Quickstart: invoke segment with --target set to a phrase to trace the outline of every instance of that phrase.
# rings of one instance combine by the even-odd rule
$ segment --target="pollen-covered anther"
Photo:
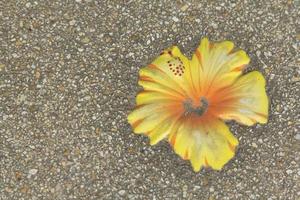
[[[200,100],[200,105],[198,106],[194,106],[192,101],[191,99],[187,99],[187,100],[183,102],[183,104],[185,112],[184,114],[187,115],[191,114],[195,114],[199,116],[202,116],[208,109],[209,104],[207,99],[205,97],[201,97]]]
[[[175,76],[182,76],[184,74],[184,70],[185,68],[182,61],[181,61],[179,57],[176,57],[172,59],[167,62],[169,69]]]

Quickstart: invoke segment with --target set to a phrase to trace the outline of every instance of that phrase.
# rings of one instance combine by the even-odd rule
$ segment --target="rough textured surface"
[[[254,1],[173,1],[107,0],[41,1],[10,0],[0,2],[0,150],[0,199],[170,199],[297,199],[300,195],[299,115],[300,107],[299,31],[300,21],[299,1],[288,0]],[[232,39],[237,46],[246,50],[252,58],[250,70],[260,70],[267,78],[267,89],[270,100],[270,116],[268,125],[249,127],[241,126],[235,123],[230,123],[232,131],[240,140],[237,156],[219,172],[205,169],[198,173],[194,173],[189,163],[180,159],[164,141],[153,147],[149,146],[146,137],[134,135],[126,121],[126,117],[135,104],[134,98],[138,90],[137,81],[139,68],[149,63],[163,49],[177,43],[189,57],[203,36],[208,36],[212,40]]]

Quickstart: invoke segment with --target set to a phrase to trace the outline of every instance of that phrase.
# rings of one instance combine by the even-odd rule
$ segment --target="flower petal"
[[[191,63],[191,71],[199,74],[198,78],[195,82],[199,81],[200,90],[205,94],[209,92],[212,85],[217,86],[215,85],[225,86],[230,85],[241,73],[245,66],[251,61],[245,52],[241,50],[235,52],[231,52],[235,45],[229,41],[225,41],[217,43],[210,43],[207,38],[203,38],[193,57]],[[231,78],[223,78],[224,75]],[[199,72],[195,71],[199,68]]]
[[[148,136],[149,136],[150,140],[150,144],[153,145],[157,144],[160,141],[168,136],[168,135],[176,130],[177,130],[178,126],[177,120],[178,116],[177,118],[170,118],[165,120],[156,126],[156,128],[151,131]]]
[[[268,118],[268,98],[265,89],[265,80],[260,72],[254,71],[242,76],[231,86],[223,89],[219,91],[215,98],[214,102],[212,103],[212,107],[218,108],[219,112],[218,116],[223,119],[228,120],[235,120],[238,122],[249,126],[254,124],[257,122],[262,123],[266,123]]]
[[[162,105],[158,104],[147,104],[149,105],[140,106],[136,107],[127,117],[130,124],[132,124],[139,120],[140,119],[142,119],[152,114],[153,112],[161,109]]]
[[[234,155],[235,148],[238,144],[238,140],[234,137],[226,125],[218,119],[214,119],[208,123],[195,124],[191,124],[187,121],[182,122],[177,131],[173,133],[169,136],[169,140],[173,147],[174,147],[174,151],[184,159],[189,159],[193,167],[194,171],[199,171],[202,166],[210,167],[216,170],[220,170]]]
[[[154,60],[151,64],[141,69],[139,75],[140,75],[139,84],[146,90],[150,90],[160,92],[168,95],[172,94],[178,97],[182,97],[191,96],[193,89],[190,83],[191,82],[190,77],[190,61],[182,54],[177,46],[172,46],[174,47],[169,48],[162,52],[160,56]]]
[[[137,106],[142,105],[155,103],[166,102],[170,102],[170,103],[174,102],[179,101],[175,96],[162,94],[162,93],[154,91],[142,91],[138,93],[136,97],[136,102]]]

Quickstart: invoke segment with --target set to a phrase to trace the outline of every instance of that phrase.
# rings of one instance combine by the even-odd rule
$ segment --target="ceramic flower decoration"
[[[265,89],[265,81],[260,72],[254,71],[242,76],[243,70],[250,60],[246,53],[241,50],[233,51],[234,44],[229,41],[213,43],[204,37],[190,60],[182,54],[177,46],[167,49],[149,65],[140,70],[139,84],[145,89],[136,96],[136,108],[128,115],[128,121],[132,126],[135,133],[147,135],[150,139],[150,144],[153,145],[166,138],[179,156],[190,161],[195,171],[199,171],[202,167],[209,167],[219,171],[234,155],[238,141],[223,121],[234,120],[242,124],[250,126],[256,123],[266,123],[268,116],[268,100]]]

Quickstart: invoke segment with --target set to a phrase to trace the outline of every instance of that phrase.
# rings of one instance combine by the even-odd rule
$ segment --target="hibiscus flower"
[[[167,49],[150,64],[139,71],[139,84],[145,89],[137,94],[136,101],[137,107],[128,115],[128,121],[133,128],[134,133],[147,135],[150,139],[150,144],[153,145],[166,138],[179,156],[190,161],[195,171],[199,171],[202,167],[210,167],[216,170],[220,170],[234,155],[238,141],[223,121],[234,120],[242,124],[250,126],[256,123],[266,123],[268,118],[268,100],[265,89],[265,80],[259,71],[254,71],[242,76],[243,70],[250,60],[246,53],[241,50],[233,51],[234,43],[227,41],[213,43],[204,37],[190,60],[184,56],[176,45]]]

